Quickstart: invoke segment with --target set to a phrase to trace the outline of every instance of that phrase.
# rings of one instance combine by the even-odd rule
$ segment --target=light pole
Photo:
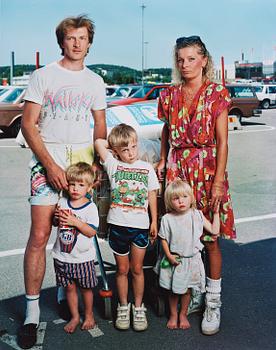
[[[147,69],[147,50],[149,42],[147,41],[144,42],[145,47],[144,45],[145,52],[144,67],[146,71]]]
[[[141,6],[142,12],[142,70],[141,72],[142,76],[141,81],[142,79],[142,87],[144,84],[144,11],[146,7],[143,3]]]

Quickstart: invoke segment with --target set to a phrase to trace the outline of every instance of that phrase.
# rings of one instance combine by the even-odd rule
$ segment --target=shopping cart
[[[160,289],[157,276],[153,271],[159,252],[159,246],[156,242],[154,245],[149,245],[147,249],[144,261],[143,268],[145,272],[145,284],[147,287],[145,291],[145,296],[153,306],[158,316],[163,316],[165,312],[165,301],[164,292]],[[116,266],[109,262],[103,260],[99,245],[98,238],[95,236],[94,240],[97,257],[97,261],[96,263],[99,267],[103,284],[102,288],[99,291],[99,295],[102,299],[103,303],[104,318],[108,319],[112,319],[112,298],[113,294],[108,282],[107,271],[112,272],[116,272]],[[107,237],[108,228],[106,219],[110,203],[110,190],[109,181],[106,173],[103,171],[100,185],[94,190],[94,200],[98,208],[99,214],[99,222],[98,237],[106,239]],[[164,210],[162,198],[161,199],[162,190],[161,186],[158,195],[158,210],[160,219]]]

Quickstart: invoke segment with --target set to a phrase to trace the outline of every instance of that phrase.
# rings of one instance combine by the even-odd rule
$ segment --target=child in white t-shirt
[[[160,239],[164,254],[163,259],[157,263],[157,269],[159,272],[159,282],[160,286],[170,291],[169,298],[170,316],[166,328],[173,329],[179,328],[184,329],[190,328],[190,324],[187,318],[188,307],[190,302],[190,297],[191,289],[197,290],[201,292],[205,292],[205,275],[204,266],[201,257],[201,252],[203,245],[200,240],[204,229],[212,234],[206,237],[211,241],[215,241],[219,235],[220,227],[219,213],[218,210],[221,202],[217,201],[213,216],[213,223],[209,222],[202,213],[202,212],[196,209],[196,204],[192,189],[188,183],[181,180],[176,180],[168,185],[165,191],[164,198],[166,208],[168,213],[162,217],[160,229],[158,235]],[[179,298],[181,305],[179,315],[178,314],[178,304]]]
[[[93,311],[93,293],[92,288],[97,285],[97,280],[94,262],[96,253],[92,239],[96,234],[99,223],[98,211],[96,205],[85,196],[91,191],[94,180],[94,174],[89,164],[82,162],[67,167],[66,173],[68,184],[68,198],[62,197],[59,202],[55,213],[54,224],[58,225],[57,238],[53,248],[54,265],[55,269],[57,285],[66,288],[66,294],[71,316],[71,320],[65,325],[64,330],[68,333],[73,333],[80,322],[80,318],[78,306],[78,294],[77,290],[79,286],[82,295],[84,304],[84,321],[81,326],[81,330],[87,330],[95,327],[95,321]]]
[[[144,331],[148,326],[146,315],[146,309],[143,303],[144,283],[143,262],[146,250],[149,243],[149,237],[154,240],[157,236],[157,191],[159,188],[159,183],[155,172],[151,164],[138,159],[138,151],[137,144],[138,138],[136,132],[131,126],[124,124],[120,124],[112,129],[108,137],[108,141],[101,139],[95,140],[95,148],[99,155],[109,178],[111,190],[111,202],[107,220],[110,229],[109,244],[114,254],[117,266],[117,270],[116,279],[119,299],[119,303],[117,309],[117,317],[115,325],[118,329],[128,329],[130,325],[130,303],[128,303],[128,272],[131,271],[134,297],[134,304],[132,305],[133,321],[133,328],[137,331]],[[151,221],[150,223],[148,212],[148,206],[151,214]]]

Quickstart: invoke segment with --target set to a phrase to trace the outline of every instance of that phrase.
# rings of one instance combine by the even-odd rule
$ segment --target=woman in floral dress
[[[212,59],[204,44],[198,36],[177,38],[174,53],[174,79],[176,84],[167,88],[160,93],[158,109],[158,116],[164,123],[161,142],[161,158],[157,168],[160,179],[166,166],[166,181],[170,182],[177,178],[185,180],[192,186],[197,203],[197,208],[202,211],[206,217],[212,220],[212,208],[220,201],[221,236],[232,240],[236,237],[233,212],[230,195],[226,169],[228,149],[228,108],[231,102],[226,88],[210,81],[213,71],[213,64]],[[220,314],[221,272],[222,258],[218,240],[210,242],[208,237],[204,235],[203,239],[208,254],[209,264],[209,275],[206,288],[206,307],[201,326],[203,334],[210,335],[218,332],[220,324]]]

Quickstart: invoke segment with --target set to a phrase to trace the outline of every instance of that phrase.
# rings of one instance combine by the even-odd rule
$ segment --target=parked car
[[[258,98],[260,102],[260,106],[265,109],[268,109],[271,105],[275,105],[276,103],[276,85],[256,85],[254,87],[257,97]]]
[[[23,99],[26,87],[14,86],[9,86],[6,91],[2,95],[0,101],[0,129],[7,135],[11,137],[16,137],[20,129],[21,125],[21,120],[23,111],[24,101]]]
[[[127,105],[148,100],[153,100],[158,98],[161,90],[162,90],[168,86],[168,84],[147,84],[142,87],[134,94],[130,97],[119,100],[114,100],[109,102],[108,104],[112,106],[119,105]]]
[[[127,98],[131,96],[137,92],[141,87],[141,85],[131,85],[125,84],[127,85],[121,85],[118,87],[117,88],[112,95],[107,97],[107,103],[109,103],[113,101],[117,101],[118,100]]]
[[[226,88],[228,89],[230,96],[232,100],[232,104],[229,111],[229,115],[236,115],[241,123],[242,118],[249,118],[253,116],[261,116],[262,110],[258,108],[259,106],[259,101],[257,97],[253,86],[244,84],[226,84]]]
[[[112,96],[115,92],[118,87],[118,86],[113,85],[111,86],[106,86],[106,96]]]

